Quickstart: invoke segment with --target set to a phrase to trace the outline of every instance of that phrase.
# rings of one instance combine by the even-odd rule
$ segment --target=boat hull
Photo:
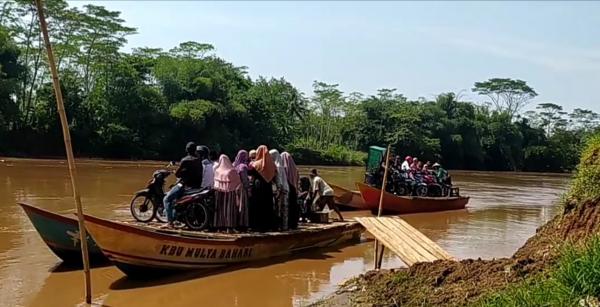
[[[364,210],[368,209],[365,204],[359,192],[357,191],[353,191],[333,184],[329,184],[334,191],[334,198],[337,205],[343,209],[356,210]]]
[[[464,209],[469,200],[469,197],[424,197],[398,196],[384,191],[383,198],[383,212],[391,214],[402,214],[456,210]],[[379,210],[378,209],[381,190],[362,183],[355,183],[358,188],[367,208],[373,211]]]
[[[68,264],[81,264],[82,261],[81,248],[79,237],[79,229],[77,220],[74,218],[58,214],[30,205],[18,203],[24,211],[42,239],[55,255]],[[99,248],[88,234],[87,242],[90,259],[92,263],[99,263],[108,261]]]
[[[353,240],[359,240],[363,229],[357,222],[341,222],[320,226],[316,225],[314,229],[306,229],[275,233],[253,233],[232,235],[184,231],[177,232],[173,231],[167,232],[154,228],[114,222],[86,215],[86,227],[105,255],[121,270],[130,277],[147,276],[152,273],[162,273],[185,270],[206,270],[234,266],[274,257],[286,255],[313,248],[329,247]]]

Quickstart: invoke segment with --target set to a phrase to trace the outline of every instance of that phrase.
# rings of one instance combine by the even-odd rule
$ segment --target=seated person
[[[184,195],[185,189],[197,189],[201,187],[203,169],[201,161],[196,155],[196,144],[193,142],[188,142],[186,146],[186,151],[187,155],[182,159],[175,175],[179,179],[178,181],[165,196],[163,200],[165,213],[166,212],[168,223],[165,227],[173,227],[174,221],[175,204],[178,199]]]

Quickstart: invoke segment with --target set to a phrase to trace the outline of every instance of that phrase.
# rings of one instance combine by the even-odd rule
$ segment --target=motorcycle
[[[209,227],[212,214],[213,194],[210,189],[186,189],[183,196],[176,201],[174,208],[174,220],[177,221],[180,228],[186,226],[193,230],[201,230]],[[158,170],[153,173],[153,177],[148,183],[146,188],[135,193],[130,205],[130,210],[133,217],[138,221],[147,223],[154,219],[160,222],[166,223],[167,219],[163,201],[165,195],[164,188],[166,178],[171,174],[171,171],[165,170]]]

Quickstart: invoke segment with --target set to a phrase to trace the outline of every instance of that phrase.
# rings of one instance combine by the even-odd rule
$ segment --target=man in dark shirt
[[[165,196],[163,200],[168,222],[168,227],[172,227],[174,222],[174,206],[177,199],[183,196],[185,189],[196,189],[200,188],[202,181],[203,168],[201,160],[196,155],[196,144],[193,142],[188,142],[186,146],[186,151],[187,155],[181,160],[180,165],[175,174],[179,180]]]

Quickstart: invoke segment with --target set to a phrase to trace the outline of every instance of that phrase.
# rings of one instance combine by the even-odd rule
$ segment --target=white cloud
[[[422,33],[430,36],[440,42],[472,51],[475,51],[499,57],[523,61],[538,65],[555,71],[566,72],[584,71],[591,72],[600,72],[600,49],[582,48],[574,46],[555,45],[536,41],[526,40],[516,36],[506,37],[506,34],[492,33],[486,33],[479,31],[447,28],[429,27],[419,29]]]

